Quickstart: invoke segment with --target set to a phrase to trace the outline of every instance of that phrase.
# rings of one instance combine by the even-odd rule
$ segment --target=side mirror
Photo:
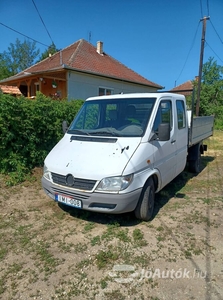
[[[170,123],[163,123],[159,124],[158,131],[158,135],[157,133],[159,141],[168,141],[170,138]]]
[[[68,129],[68,125],[66,120],[65,119],[62,123],[62,128],[64,135],[66,133]]]

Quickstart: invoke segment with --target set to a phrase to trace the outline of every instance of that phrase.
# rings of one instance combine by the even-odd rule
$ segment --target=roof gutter
[[[41,74],[42,76],[43,72],[45,75],[45,73],[49,73],[57,71],[60,71],[66,68],[64,68],[59,67],[61,68],[50,69],[46,71],[41,71],[35,72],[29,73],[31,72],[24,72],[19,75],[18,74],[2,80],[1,79],[0,84],[3,83],[7,83],[7,82],[19,80],[24,79],[31,76],[35,76]]]
[[[62,64],[61,67],[57,68],[50,69],[46,71],[41,71],[29,73],[30,72],[24,72],[20,75],[15,75],[8,78],[0,81],[0,83],[5,83],[18,80],[24,79],[28,77],[38,75],[38,74],[49,73],[57,71],[66,70],[75,71],[75,72],[88,74],[100,77],[108,78],[121,81],[140,85],[142,86],[155,88],[160,89],[164,89],[165,87],[157,85],[153,84],[155,85],[144,84],[140,82],[123,79],[119,77],[104,75],[106,74],[101,74],[89,71],[84,71],[79,69],[73,68],[65,64]]]
[[[125,82],[132,83],[148,87],[148,86],[151,87],[160,89],[164,89],[165,87],[157,85],[154,84],[154,85],[145,84],[138,82],[125,79],[119,78],[121,77],[110,76],[103,74],[101,74],[89,71],[85,71],[74,68],[71,67],[65,64],[63,64],[62,67],[67,70],[79,72],[77,73],[83,73],[92,75],[100,77],[108,78]]]

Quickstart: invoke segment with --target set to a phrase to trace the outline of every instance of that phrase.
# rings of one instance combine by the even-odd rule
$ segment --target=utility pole
[[[201,44],[200,56],[199,73],[198,79],[197,94],[196,111],[196,116],[199,116],[200,97],[201,83],[202,74],[203,62],[204,47],[205,43],[206,25],[206,20],[208,20],[211,18],[209,17],[205,17],[199,21],[203,21],[202,33]]]

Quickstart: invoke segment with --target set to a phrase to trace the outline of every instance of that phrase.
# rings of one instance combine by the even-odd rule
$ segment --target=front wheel
[[[154,182],[152,178],[149,178],[149,179],[145,185],[140,196],[138,203],[135,210],[135,214],[136,218],[145,221],[149,221],[152,217],[154,208],[155,192]]]

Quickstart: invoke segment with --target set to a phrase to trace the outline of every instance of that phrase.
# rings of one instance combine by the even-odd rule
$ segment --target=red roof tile
[[[153,82],[148,80],[105,53],[99,54],[94,46],[83,39],[82,39],[69,46],[42,61],[38,63],[18,74],[12,77],[21,76],[25,73],[23,72],[31,73],[49,71],[61,69],[73,69],[78,71],[90,73],[117,79],[136,83],[154,87],[159,89],[163,88],[163,87]]]
[[[193,89],[193,85],[192,81],[188,80],[190,81],[188,81],[172,89],[171,91],[176,91],[174,92],[179,91],[192,91]]]
[[[181,94],[185,95],[186,96],[192,94],[193,88],[193,82],[190,80],[170,90],[170,92]]]
[[[21,95],[22,94],[19,89],[18,87],[14,86],[0,85],[0,90],[3,92],[1,93],[8,94]]]

